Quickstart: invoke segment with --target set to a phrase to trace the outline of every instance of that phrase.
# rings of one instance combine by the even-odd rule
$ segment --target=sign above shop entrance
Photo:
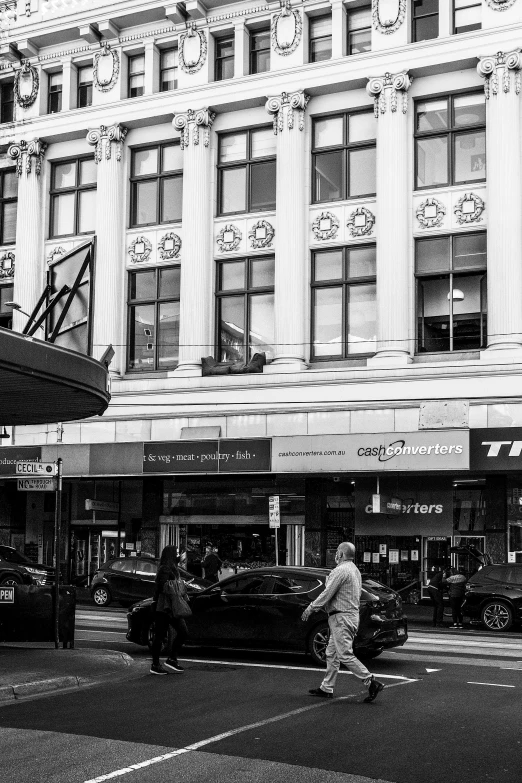
[[[271,445],[269,439],[224,439],[222,440],[178,441],[155,443],[144,443],[143,466],[143,473],[227,473],[250,472],[271,472]]]
[[[372,512],[375,514],[380,513],[388,515],[399,515],[402,513],[403,503],[401,499],[396,497],[391,497],[380,494],[372,494]]]
[[[487,429],[474,429],[470,431],[470,444],[471,448],[470,465],[471,470],[484,472],[499,471],[522,471],[522,428],[489,428]]]

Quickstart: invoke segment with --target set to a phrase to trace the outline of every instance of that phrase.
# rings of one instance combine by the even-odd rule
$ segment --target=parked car
[[[312,614],[306,624],[300,620],[305,607],[321,593],[329,570],[320,568],[296,567],[267,567],[246,571],[223,580],[200,593],[189,596],[193,615],[187,619],[190,643],[199,646],[228,647],[256,649],[292,650],[309,653],[316,662],[324,663],[329,634],[327,615],[323,611]],[[361,599],[359,630],[353,647],[358,657],[376,657],[385,649],[403,645],[407,639],[407,622],[402,610],[402,602],[397,593],[373,579],[364,578]],[[129,610],[127,639],[138,644],[151,645],[153,619],[151,600],[138,603]]]
[[[463,612],[473,620],[480,620],[488,630],[497,631],[507,631],[513,624],[522,622],[522,563],[510,563],[506,564],[493,564],[484,566],[467,581]]]
[[[0,585],[36,584],[43,585],[54,584],[54,580],[55,572],[53,568],[33,562],[10,546],[0,545]]]
[[[148,598],[152,598],[154,591],[154,584],[159,562],[157,558],[119,558],[110,560],[105,563],[95,572],[91,586],[91,596],[95,604],[100,607],[109,605],[113,601],[118,601],[124,605],[129,605],[137,601]],[[203,590],[210,585],[209,581],[196,576],[183,569],[179,569],[186,584],[194,590]]]

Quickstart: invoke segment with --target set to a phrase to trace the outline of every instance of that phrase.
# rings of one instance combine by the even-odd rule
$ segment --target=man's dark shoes
[[[369,686],[369,692],[367,697],[363,700],[367,703],[372,702],[377,696],[384,688],[384,684],[380,682],[373,677]]]
[[[309,690],[309,694],[313,696],[329,699],[333,699],[333,693],[331,693],[327,692],[320,688],[314,688],[316,689],[311,689]]]
[[[177,661],[177,660],[169,658],[165,662],[165,667],[166,667],[170,670],[176,672],[183,672],[184,668],[179,665]]]
[[[161,663],[159,664],[152,664],[150,668],[150,672],[151,674],[160,675],[167,675],[168,671],[163,667]]]

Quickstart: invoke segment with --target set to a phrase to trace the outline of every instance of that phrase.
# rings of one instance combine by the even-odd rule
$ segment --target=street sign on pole
[[[32,478],[17,478],[17,490],[22,491],[56,491],[56,479],[53,477],[36,477]]]
[[[279,496],[269,496],[269,528],[280,528],[280,513]]]
[[[53,462],[36,462],[16,461],[16,475],[26,475],[38,477],[43,476],[53,476],[57,474],[57,464]]]

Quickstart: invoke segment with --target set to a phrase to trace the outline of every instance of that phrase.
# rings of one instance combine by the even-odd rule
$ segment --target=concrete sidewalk
[[[0,705],[10,701],[58,690],[95,684],[106,679],[123,676],[131,673],[135,663],[129,655],[115,651],[95,649],[56,649],[41,645],[30,645],[0,644]]]

